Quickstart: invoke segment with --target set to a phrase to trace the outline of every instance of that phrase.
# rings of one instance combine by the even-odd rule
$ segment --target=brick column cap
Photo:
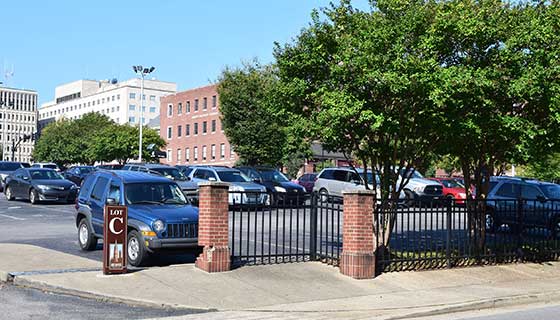
[[[225,182],[211,181],[207,181],[209,182],[203,182],[199,183],[199,187],[210,186],[210,187],[225,188],[229,188],[230,186],[230,184]]]
[[[342,191],[342,194],[345,195],[372,195],[370,196],[376,195],[376,191],[372,190],[361,189],[357,189],[355,190],[346,190]]]

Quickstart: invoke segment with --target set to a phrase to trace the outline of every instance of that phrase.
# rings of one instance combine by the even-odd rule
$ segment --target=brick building
[[[193,89],[162,97],[160,105],[160,135],[167,143],[167,159],[161,159],[161,163],[172,165],[180,164],[187,165],[222,165],[233,166],[237,158],[223,131],[220,119],[219,102],[215,84],[204,87]]]

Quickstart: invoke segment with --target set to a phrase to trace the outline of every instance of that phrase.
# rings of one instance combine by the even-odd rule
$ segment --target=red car
[[[457,200],[456,203],[459,204],[464,204],[464,200],[466,199],[465,187],[453,178],[430,178],[430,180],[434,180],[440,183],[443,187],[443,195],[448,198]]]
[[[313,192],[313,188],[316,180],[317,178],[317,174],[315,173],[306,173],[297,179],[296,182],[297,183],[302,186],[306,189],[306,192]]]

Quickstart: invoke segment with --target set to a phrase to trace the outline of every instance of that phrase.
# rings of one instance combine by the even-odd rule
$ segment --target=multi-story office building
[[[185,91],[163,97],[160,106],[160,135],[167,143],[167,159],[161,159],[162,163],[173,165],[177,164],[196,165],[234,165],[237,157],[224,134],[220,120],[219,101],[215,84],[203,87]]]
[[[77,119],[90,112],[98,112],[107,116],[119,124],[129,123],[134,125],[140,123],[147,124],[159,115],[161,97],[175,93],[178,86],[174,83],[155,80],[144,80],[143,119],[140,119],[141,97],[141,79],[134,78],[123,82],[111,81],[80,80],[56,87],[55,92],[55,100],[41,105],[39,112],[39,131],[49,123],[64,117],[68,119]]]
[[[0,87],[0,137],[2,156],[3,160],[30,162],[32,158],[33,147],[34,143],[31,138],[37,130],[37,101],[38,96],[36,91],[29,90]]]

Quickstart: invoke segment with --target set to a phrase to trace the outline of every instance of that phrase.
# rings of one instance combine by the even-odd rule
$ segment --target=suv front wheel
[[[82,250],[87,251],[91,251],[96,249],[98,240],[93,234],[87,222],[87,218],[82,218],[78,226],[78,236],[79,244]]]
[[[149,254],[146,250],[143,243],[139,233],[135,230],[129,231],[128,238],[127,247],[128,263],[133,266],[137,267],[141,266],[146,263]]]

